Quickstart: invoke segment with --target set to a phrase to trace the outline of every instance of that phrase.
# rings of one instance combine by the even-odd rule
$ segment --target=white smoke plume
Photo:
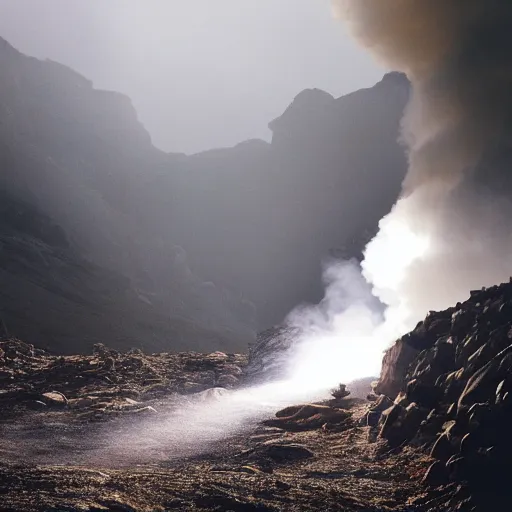
[[[380,358],[384,347],[409,330],[431,310],[441,310],[467,298],[471,290],[508,280],[512,273],[512,228],[509,222],[512,212],[512,132],[512,2],[507,0],[333,0],[335,12],[349,27],[354,36],[391,69],[406,73],[412,83],[412,94],[402,122],[402,137],[408,149],[409,165],[401,196],[389,215],[380,221],[378,233],[365,250],[361,279],[354,267],[340,265],[330,268],[326,298],[319,306],[300,311],[291,316],[291,322],[303,328],[305,334],[292,359],[293,368],[314,382],[333,380],[336,374],[340,380],[379,374],[375,358]],[[386,307],[383,318],[378,321],[378,310],[369,298],[373,293]]]
[[[371,288],[361,274],[361,270],[357,262],[338,262],[327,265],[324,272],[324,279],[326,290],[325,297],[318,305],[301,307],[292,312],[287,319],[288,323],[298,328],[302,335],[289,355],[290,380],[289,384],[291,388],[300,387],[316,391],[326,391],[343,381],[347,383],[358,378],[378,375],[383,351],[386,347],[386,337],[380,335],[380,330],[383,323],[383,309],[371,292]]]
[[[511,212],[509,167],[512,163],[510,144],[512,112],[512,3],[505,0],[382,0],[334,0],[336,13],[346,22],[357,39],[390,67],[406,73],[412,84],[412,96],[403,121],[403,136],[409,148],[409,168],[403,187],[403,194],[391,213],[381,221],[378,235],[367,247],[363,264],[364,277],[374,286],[374,293],[389,307],[388,314],[406,330],[430,310],[444,308],[466,298],[471,289],[494,284],[508,279],[512,271],[512,230],[508,221]]]

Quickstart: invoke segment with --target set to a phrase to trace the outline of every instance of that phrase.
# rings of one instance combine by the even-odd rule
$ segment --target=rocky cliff
[[[176,350],[187,349],[203,350],[209,346],[229,346],[229,339],[184,318],[170,319],[144,301],[125,275],[96,264],[85,258],[69,240],[64,231],[39,209],[1,190],[0,193],[0,337],[15,335],[31,341],[37,345],[59,353],[90,349],[95,344],[107,340],[111,346],[117,349],[140,346],[156,351],[167,343]]]
[[[38,343],[38,330],[44,329],[45,343],[60,350],[87,349],[100,339],[118,345],[152,343],[162,348],[245,349],[255,332],[276,323],[300,301],[314,301],[321,295],[320,262],[330,255],[357,256],[379,220],[396,199],[405,170],[405,154],[396,141],[401,114],[408,95],[408,83],[402,75],[390,74],[374,87],[337,99],[318,90],[303,91],[280,118],[272,122],[273,142],[249,141],[237,146],[190,156],[164,153],[154,148],[129,99],[121,94],[95,89],[90,81],[59,63],[30,59],[0,39],[0,191],[42,217],[39,222],[55,226],[58,240],[45,241],[46,260],[41,259],[37,243],[19,245],[26,227],[18,225],[16,235],[3,242],[4,259],[34,260],[38,276],[36,280],[11,264],[2,268],[2,312],[8,332]]]

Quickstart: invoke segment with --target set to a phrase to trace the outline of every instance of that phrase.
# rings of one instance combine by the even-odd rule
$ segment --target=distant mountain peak
[[[284,124],[293,124],[297,120],[309,114],[314,115],[331,105],[336,100],[333,96],[325,91],[316,88],[302,90],[294,99],[281,116],[269,123],[269,128],[273,132]]]
[[[409,89],[410,85],[410,82],[406,74],[401,72],[393,71],[392,72],[386,73],[383,77],[381,81],[377,83],[374,87],[378,88],[381,87],[391,85],[397,87],[401,87]]]

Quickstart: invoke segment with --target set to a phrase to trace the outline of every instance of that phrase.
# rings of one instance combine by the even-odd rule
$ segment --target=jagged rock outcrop
[[[479,506],[478,510],[499,510],[511,501],[511,491],[507,481],[512,455],[512,402],[510,398],[512,389],[512,282],[471,293],[469,300],[443,312],[433,312],[410,334],[397,341],[385,356],[381,379],[376,388],[394,400],[394,404],[382,412],[379,425],[380,436],[393,447],[411,445],[420,447],[435,460],[424,477],[426,483],[435,486],[456,482],[464,485],[464,507],[456,510],[474,510],[471,506]],[[451,510],[451,504],[438,509]],[[374,414],[371,423],[376,424]]]

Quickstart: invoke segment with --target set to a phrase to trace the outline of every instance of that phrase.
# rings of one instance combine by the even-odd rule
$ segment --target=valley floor
[[[359,426],[369,404],[361,400],[345,400],[335,406],[331,403],[290,409],[278,414],[279,418],[250,422],[226,434],[228,439],[211,440],[203,452],[188,452],[182,447],[165,446],[165,433],[158,437],[163,449],[156,454],[154,444],[140,449],[146,426],[149,430],[162,414],[170,414],[192,396],[205,396],[204,390],[212,389],[220,379],[234,386],[239,379],[245,356],[220,354],[161,354],[148,356],[138,352],[119,354],[100,346],[93,356],[52,357],[33,350],[31,346],[10,340],[0,344],[0,511],[441,511],[455,489],[451,488],[431,494],[423,486],[421,479],[432,460],[409,448],[397,453],[384,452],[382,443],[372,440],[371,427]],[[137,428],[132,437],[126,437],[124,460],[111,448],[130,429]],[[187,425],[187,414],[183,415],[175,425],[193,434],[194,424]],[[214,399],[217,391],[206,391],[207,398]]]

